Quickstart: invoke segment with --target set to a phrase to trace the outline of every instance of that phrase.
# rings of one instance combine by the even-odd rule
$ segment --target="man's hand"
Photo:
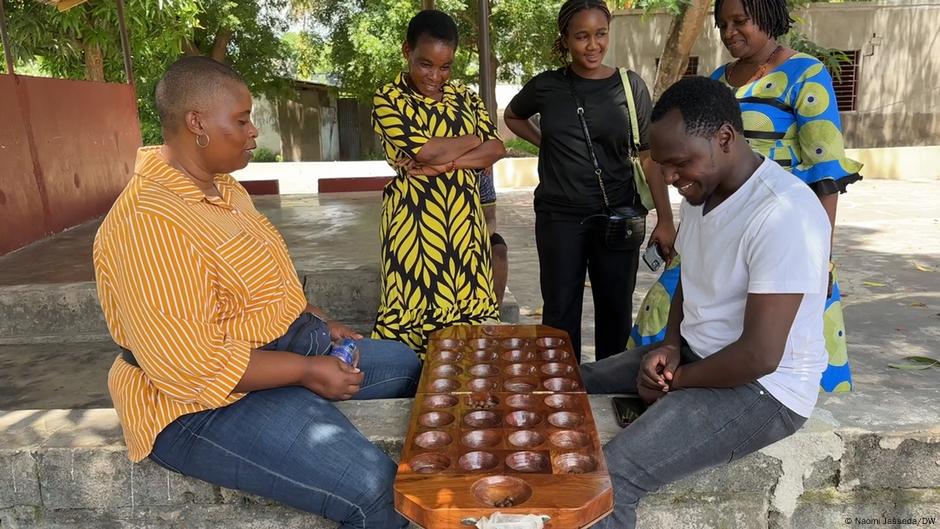
[[[675,255],[675,251],[674,246],[676,238],[676,229],[671,221],[665,221],[659,220],[651,234],[648,245],[657,244],[661,254],[665,260],[667,266],[670,264]]]
[[[340,341],[346,338],[351,338],[355,340],[363,339],[363,336],[348,326],[340,322],[334,320],[326,321],[330,331],[331,339],[335,342]]]
[[[675,345],[664,345],[650,351],[643,357],[637,379],[637,385],[640,396],[648,403],[653,402],[669,391],[671,382],[680,361],[679,347]]]
[[[645,404],[650,405],[657,401],[660,398],[668,394],[658,389],[651,389],[646,387],[642,385],[637,385],[637,392],[640,398]]]
[[[345,400],[349,399],[358,392],[364,375],[358,368],[350,366],[338,358],[333,356],[324,355],[306,357],[307,361],[305,372],[302,379],[302,385],[308,389],[329,400]]]

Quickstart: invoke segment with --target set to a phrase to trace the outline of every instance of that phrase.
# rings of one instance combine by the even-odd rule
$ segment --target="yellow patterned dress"
[[[384,189],[381,229],[383,275],[381,300],[372,337],[399,340],[410,346],[423,358],[429,333],[456,323],[474,324],[499,317],[493,284],[488,235],[480,202],[476,171],[462,169],[434,176],[411,176],[399,168],[398,174]],[[433,137],[453,137],[476,134],[484,141],[499,138],[480,98],[465,86],[455,83],[444,84],[442,101],[436,101],[413,91],[406,83],[404,74],[400,74],[395,81],[379,89],[373,99],[373,126],[380,136],[388,163],[415,157],[423,145]]]

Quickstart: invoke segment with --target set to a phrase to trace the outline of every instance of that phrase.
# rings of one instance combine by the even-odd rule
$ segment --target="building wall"
[[[937,29],[940,25],[940,0],[913,0],[826,4],[818,2],[794,14],[804,22],[797,27],[809,38],[820,45],[845,50],[859,50],[857,110],[842,113],[848,147],[884,147],[940,144],[940,40]],[[671,19],[667,14],[657,14],[644,18],[639,10],[615,11],[611,32],[612,43],[607,56],[608,64],[633,68],[651,85],[655,76],[655,61],[662,52]],[[721,44],[710,13],[691,55],[699,57],[699,75],[706,75],[731,58]]]
[[[134,89],[132,85],[56,79],[0,74],[0,255],[104,214],[130,179],[141,138]]]
[[[256,140],[258,147],[267,149],[277,154],[281,154],[281,140],[276,106],[267,98],[263,96],[256,96],[253,101],[252,118],[252,122],[258,130],[258,136]]]
[[[329,161],[338,160],[340,156],[336,93],[334,88],[325,85],[297,82],[291,94],[271,99],[257,97],[254,101],[252,119],[259,131],[258,145],[281,154],[283,161]]]

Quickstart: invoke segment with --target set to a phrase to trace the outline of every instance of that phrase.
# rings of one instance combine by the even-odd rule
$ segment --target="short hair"
[[[741,0],[745,13],[751,17],[761,31],[775,39],[788,33],[794,23],[793,19],[789,16],[789,11],[786,0]],[[719,24],[719,13],[724,0],[715,0],[714,16],[716,28]]]
[[[738,132],[743,134],[743,124],[740,106],[731,89],[715,80],[699,76],[685,77],[668,88],[655,105],[651,114],[651,122],[658,122],[671,110],[678,109],[682,116],[687,134],[707,138],[713,137],[723,124],[729,124]]]
[[[573,17],[580,12],[589,9],[598,9],[604,14],[609,24],[612,18],[610,10],[605,0],[568,0],[560,7],[557,19],[558,31],[558,35],[553,43],[552,54],[561,64],[567,65],[567,50],[565,46],[564,39],[568,32],[568,27]]]
[[[155,94],[155,103],[161,125],[166,131],[176,131],[182,125],[186,112],[205,108],[209,100],[216,96],[226,83],[234,81],[244,85],[244,80],[228,66],[205,56],[187,56],[170,65],[156,85]]]
[[[407,28],[406,39],[410,47],[414,49],[419,39],[425,36],[452,45],[456,50],[459,40],[459,35],[457,26],[453,18],[440,10],[422,10],[411,19]]]

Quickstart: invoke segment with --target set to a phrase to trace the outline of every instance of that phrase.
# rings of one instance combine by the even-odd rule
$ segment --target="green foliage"
[[[540,72],[548,68],[558,67],[551,55],[551,48],[557,34],[557,16],[561,1],[529,0],[499,1],[493,8],[491,15],[491,34],[497,56],[502,67],[498,72],[498,79],[510,82],[523,82]]]
[[[633,4],[634,8],[642,9],[648,13],[659,10],[663,10],[674,16],[678,15],[682,11],[682,7],[690,2],[690,0],[636,0]]]
[[[539,148],[525,140],[517,137],[504,142],[509,157],[517,157],[538,156],[539,152]]]
[[[400,45],[404,39],[408,21],[421,7],[421,0],[295,0],[293,5],[297,13],[305,14],[312,23],[304,34],[291,36],[291,48],[297,50],[297,57],[316,57],[313,67],[302,71],[306,75],[314,73],[334,73],[345,96],[367,99],[381,83],[390,81],[404,66]],[[490,0],[491,11],[490,30],[499,80],[519,83],[546,69],[558,66],[550,54],[556,34],[556,16],[562,0]],[[461,40],[452,73],[454,79],[475,83],[478,77],[477,0],[437,0],[436,7],[454,17],[457,22]],[[675,16],[691,0],[609,0],[611,9],[635,7],[650,12],[662,9]],[[817,47],[812,54],[832,59],[832,50]],[[792,8],[802,7],[814,0],[789,0]],[[807,50],[812,43],[803,38],[793,41]],[[324,50],[323,43],[330,43],[325,52],[304,55],[305,50]],[[823,59],[831,69],[834,61]]]
[[[320,72],[331,72],[332,68],[330,61],[332,47],[331,43],[316,35],[296,32],[290,32],[282,35],[281,40],[286,48],[287,69],[291,78],[302,80],[311,80]]]
[[[849,57],[843,52],[837,49],[820,46],[806,37],[798,28],[804,24],[804,19],[794,11],[814,3],[820,3],[827,0],[788,0],[791,15],[795,22],[794,27],[781,39],[782,43],[797,51],[816,57],[825,65],[834,79],[838,81],[840,76],[841,63],[850,61]]]
[[[409,19],[422,8],[420,0],[300,0],[293,5],[300,12],[309,15],[312,25],[304,35],[310,45],[324,41],[330,42],[329,59],[318,65],[318,73],[332,72],[337,76],[345,96],[368,98],[381,83],[390,81],[404,66],[401,48]],[[491,0],[491,35],[500,80],[520,82],[553,65],[550,51],[555,35],[556,15],[562,0]],[[473,0],[437,0],[436,7],[454,17],[460,33],[460,42],[452,72],[452,79],[473,83],[477,82],[479,57],[477,1]]]
[[[155,84],[167,66],[185,54],[214,54],[222,58],[241,74],[254,92],[272,94],[283,89],[282,75],[290,67],[288,49],[277,36],[288,28],[284,15],[288,7],[287,0],[266,0],[262,3],[255,0],[130,0],[125,11],[130,40],[143,139],[146,145],[163,141],[152,100]],[[85,79],[93,76],[85,64],[85,51],[90,46],[96,46],[102,51],[104,80],[114,82],[125,82],[117,13],[114,2],[107,0],[91,0],[60,14],[55,7],[33,0],[3,0],[14,54],[23,72],[39,73],[60,78]]]
[[[259,147],[254,150],[252,158],[252,162],[281,162],[281,156],[273,151],[264,147]]]
[[[940,360],[931,357],[921,356],[905,356],[902,363],[896,363],[888,364],[889,367],[902,370],[923,370],[935,367],[940,366]]]
[[[843,51],[833,48],[827,48],[819,45],[810,40],[803,34],[794,28],[781,39],[785,44],[796,51],[805,53],[818,58],[826,67],[832,76],[836,81],[840,80],[841,63],[850,61],[850,59]]]
[[[338,80],[345,95],[367,99],[380,84],[390,81],[404,66],[400,45],[404,38],[408,21],[421,7],[421,0],[127,0],[126,13],[131,44],[142,131],[145,143],[158,143],[163,140],[153,104],[153,91],[157,80],[168,65],[185,54],[205,54],[223,58],[244,77],[253,93],[277,97],[286,89],[285,76],[306,79],[327,75]],[[101,72],[106,81],[125,82],[116,10],[113,0],[90,0],[63,13],[37,0],[3,0],[18,72],[84,80],[94,75],[95,65],[86,65],[86,51],[100,50],[103,61]],[[554,40],[557,11],[563,0],[491,0],[491,35],[499,80],[519,83],[547,68],[555,67],[550,51]],[[437,0],[437,8],[451,14],[457,22],[461,40],[451,77],[475,84],[478,76],[478,17],[476,0]],[[794,30],[786,39],[790,47],[819,57],[837,77],[839,61],[846,58],[840,51],[819,47]],[[664,9],[675,15],[688,0],[609,0],[611,8],[637,7],[648,11]],[[286,33],[292,16],[303,14],[310,23],[304,32]],[[791,7],[801,7],[814,0],[790,0]]]

